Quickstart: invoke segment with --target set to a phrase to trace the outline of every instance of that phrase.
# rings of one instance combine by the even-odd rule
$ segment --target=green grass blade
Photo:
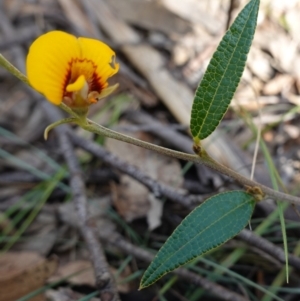
[[[219,269],[237,279],[238,279],[246,284],[259,290],[269,296],[273,298],[272,300],[283,301],[285,301],[267,289],[260,285],[252,281],[247,278],[242,276],[235,272],[228,269],[227,268],[213,262],[204,258],[202,258],[199,260],[217,269]]]
[[[178,278],[178,277],[179,276],[175,275],[171,277],[164,285],[159,291],[159,296],[163,296],[168,290],[172,288],[173,285],[177,282]]]
[[[191,212],[182,222],[168,239],[159,251],[154,259],[146,271],[141,281],[140,288],[144,288],[152,284],[167,273],[189,262],[199,256],[219,246],[236,235],[246,226],[250,219],[255,205],[255,201],[252,195],[242,191],[230,191],[232,192],[221,193],[210,198]]]
[[[4,159],[12,165],[19,169],[25,170],[39,178],[43,180],[50,180],[54,176],[52,175],[48,175],[48,174],[44,172],[39,170],[33,166],[13,155],[2,149],[0,149],[0,158]],[[61,182],[62,183],[58,183],[58,187],[62,189],[64,192],[68,193],[70,192],[70,188],[65,184]]]
[[[266,160],[267,166],[270,176],[272,184],[274,190],[279,190],[279,186],[278,183],[285,189],[284,185],[274,164],[269,151],[264,141],[260,139],[260,147]],[[286,278],[287,284],[289,281],[289,274],[288,253],[288,246],[287,241],[286,226],[285,224],[283,204],[277,201],[277,205],[279,210],[279,215],[282,233],[284,249],[286,265]],[[248,116],[248,122],[251,128],[255,135],[257,134],[257,130],[253,123],[252,119]]]
[[[84,272],[90,269],[91,268],[86,268],[79,271],[69,275],[65,277],[63,277],[59,280],[48,284],[38,289],[33,291],[25,296],[22,297],[15,301],[26,301],[30,300],[40,294],[51,288],[57,287],[59,285],[77,275],[79,275]]]
[[[202,140],[211,134],[219,124],[225,113],[235,92],[243,72],[255,31],[260,0],[251,0],[244,8],[237,17],[221,41],[209,64],[206,72],[196,92],[192,109],[190,127],[193,138]]]
[[[86,296],[79,299],[78,301],[90,301],[90,300],[98,295],[99,295],[99,291],[94,291],[96,292],[91,293]]]
[[[38,148],[29,143],[16,135],[15,134],[0,126],[0,135],[13,142],[26,146],[31,149],[34,153],[36,155],[45,162],[55,171],[57,171],[61,169],[61,166],[54,160],[45,153]]]
[[[7,243],[1,251],[3,253],[8,251],[18,240],[21,236],[26,230],[33,221],[40,211],[52,192],[58,184],[64,174],[64,170],[60,170],[52,180],[46,183],[48,184],[44,191],[44,192],[39,202],[36,206],[31,212],[19,229],[17,231],[14,236],[12,240]]]
[[[143,273],[143,271],[142,270],[138,270],[134,272],[125,278],[119,281],[118,279],[117,284],[124,284],[132,281],[138,278],[140,278]]]
[[[275,190],[279,190],[278,183],[279,181],[282,186],[283,186],[283,184],[277,171],[266,145],[262,140],[260,144],[267,162],[268,169],[270,170],[272,184]],[[286,278],[287,284],[289,281],[289,272],[288,249],[287,238],[285,221],[283,208],[282,203],[277,201],[277,205],[279,210],[279,215],[282,233],[284,249],[286,266],[285,265],[286,271]]]
[[[272,284],[269,288],[269,292],[270,291],[275,294],[278,294],[278,292],[287,292],[291,294],[300,294],[300,289],[298,288],[286,288],[280,287],[283,285],[286,278],[286,269],[284,268],[283,267],[274,280]],[[294,251],[294,255],[299,256],[300,254],[300,243],[298,243]],[[262,297],[261,301],[270,301],[272,300],[269,295],[266,295]],[[294,270],[294,268],[290,268],[288,272],[291,274]]]

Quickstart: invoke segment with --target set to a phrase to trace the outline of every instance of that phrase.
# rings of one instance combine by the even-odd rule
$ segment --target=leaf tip
[[[152,284],[148,284],[146,283],[145,285],[145,281],[144,278],[143,280],[144,276],[141,280],[138,290],[139,291],[140,291],[151,285]]]

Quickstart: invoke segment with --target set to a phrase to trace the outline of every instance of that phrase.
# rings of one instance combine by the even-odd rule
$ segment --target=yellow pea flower
[[[26,66],[28,79],[32,87],[44,95],[53,104],[58,105],[63,102],[71,108],[78,109],[87,107],[91,104],[108,95],[116,89],[118,85],[109,86],[107,80],[119,71],[119,65],[115,61],[115,54],[112,49],[102,42],[94,39],[79,37],[79,38],[61,31],[51,31],[37,38],[30,47],[26,62]]]

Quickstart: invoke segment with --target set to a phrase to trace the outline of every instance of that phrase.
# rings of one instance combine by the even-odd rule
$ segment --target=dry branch
[[[130,165],[114,155],[110,153],[103,148],[99,145],[93,142],[77,136],[70,131],[68,133],[74,144],[97,157],[107,164],[126,174],[130,176],[144,185],[158,198],[161,197],[165,197],[178,203],[186,207],[190,208],[196,203],[203,201],[202,197],[189,195],[185,195],[178,192],[175,189],[163,184],[156,181],[145,174],[137,167]]]
[[[184,268],[180,268],[172,272],[177,275],[181,278],[186,280],[198,286],[203,288],[212,294],[219,297],[221,300],[234,301],[247,301],[246,298],[236,293],[231,291],[220,285],[208,280],[201,276]],[[150,263],[154,259],[154,255],[150,252],[132,244],[124,239],[121,235],[116,232],[108,231],[98,231],[99,238],[105,243],[113,246],[119,249],[125,253],[131,255],[140,260]],[[61,211],[59,214],[60,219],[65,223],[66,223],[73,227],[78,228],[79,226],[78,222],[72,219],[72,214],[65,213]]]
[[[72,144],[66,132],[67,130],[67,126],[62,126],[59,128],[55,129],[59,141],[59,145],[63,156],[67,164],[70,174],[70,184],[73,196],[74,203],[78,217],[79,229],[87,245],[90,254],[96,277],[96,287],[99,291],[101,300],[106,301],[116,301],[120,300],[117,290],[117,287],[112,274],[110,273],[109,268],[104,252],[95,232],[89,222],[87,207],[87,199],[85,190],[85,186],[82,173]],[[45,102],[45,107],[47,107],[47,115],[50,122],[54,122],[59,118],[61,118],[58,109]]]
[[[80,230],[85,240],[91,256],[91,260],[95,271],[97,288],[103,301],[116,301],[120,300],[117,291],[116,285],[112,276],[109,271],[108,265],[101,246],[94,233],[92,228],[88,224],[85,189],[80,170],[72,145],[70,142],[68,137],[63,130],[63,126],[57,130],[57,132],[64,157],[70,170],[71,177],[70,182],[78,215]],[[9,20],[2,12],[4,10],[0,10],[0,26],[5,36],[14,36],[15,34],[14,30]],[[57,108],[54,107],[44,100],[41,103],[45,113],[50,121],[54,121],[61,117]],[[12,50],[16,56],[16,60],[15,64],[17,68],[24,72],[25,55],[20,47],[16,46],[12,48]],[[40,96],[35,93],[28,86],[27,90],[35,101],[39,100]]]

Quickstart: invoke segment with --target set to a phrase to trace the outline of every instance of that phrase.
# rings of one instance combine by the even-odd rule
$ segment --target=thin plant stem
[[[259,188],[266,196],[272,197],[278,200],[282,200],[290,203],[300,205],[300,198],[280,192],[274,190],[261,184],[247,178],[241,175],[227,167],[217,162],[206,153],[202,156],[195,155],[184,153],[166,148],[143,141],[114,131],[110,129],[104,127],[90,120],[87,120],[87,123],[80,123],[79,125],[84,129],[91,132],[110,138],[135,145],[141,147],[154,151],[161,153],[161,154],[179,159],[189,161],[200,164],[204,164],[204,165],[230,177],[234,179],[241,184],[246,186]]]
[[[73,120],[77,120],[73,117],[68,117],[70,118],[65,118],[57,121],[53,123],[46,127],[45,131],[44,132],[44,139],[46,140],[48,139],[48,135],[50,131],[59,125],[70,123],[75,121]]]
[[[274,190],[270,188],[249,179],[241,175],[227,167],[217,162],[205,152],[201,152],[205,155],[201,156],[184,153],[155,145],[114,131],[97,124],[90,120],[86,120],[77,114],[64,104],[62,103],[58,106],[76,119],[74,121],[85,130],[114,139],[128,143],[151,150],[155,151],[168,156],[200,164],[203,164],[213,169],[234,179],[241,184],[253,188],[259,188],[264,194],[277,200],[285,201],[293,204],[300,205],[300,198],[280,192]],[[15,67],[0,54],[0,65],[21,80],[21,81],[30,86],[27,77]]]
[[[2,54],[0,54],[0,65],[13,75],[15,76],[23,82],[29,86],[31,86],[30,85],[26,76],[21,72],[13,65],[7,60],[6,60]]]

